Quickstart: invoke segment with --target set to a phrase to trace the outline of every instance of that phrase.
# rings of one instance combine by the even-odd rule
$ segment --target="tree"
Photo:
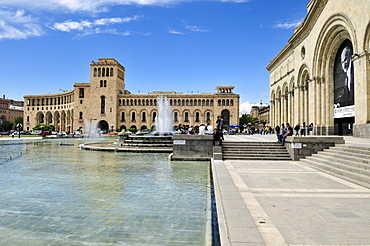
[[[23,117],[17,117],[14,119],[14,123],[16,127],[18,123],[19,125],[19,123],[22,124],[23,127]]]
[[[240,118],[239,120],[239,124],[240,126],[247,125],[252,125],[252,126],[254,125],[254,121],[251,115],[247,114],[243,114]]]
[[[33,130],[51,131],[54,131],[55,130],[55,126],[53,125],[40,124],[33,128]]]
[[[14,124],[12,122],[8,121],[4,121],[1,125],[1,127],[0,127],[2,130],[3,131],[9,131],[13,129]]]

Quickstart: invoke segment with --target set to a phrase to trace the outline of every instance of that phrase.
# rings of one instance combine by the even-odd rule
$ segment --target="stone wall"
[[[173,136],[173,153],[171,159],[174,160],[210,160],[213,156],[213,135],[184,135],[180,134]]]
[[[361,124],[359,125],[354,125],[353,128],[354,126],[353,136],[355,137],[366,138],[370,138],[370,124]]]
[[[337,144],[344,144],[345,140],[341,137],[335,136],[319,137],[321,136],[309,137],[296,137],[292,136],[287,138],[285,142],[285,146],[287,149],[293,161],[298,161],[302,158],[309,156],[323,150],[336,145]]]

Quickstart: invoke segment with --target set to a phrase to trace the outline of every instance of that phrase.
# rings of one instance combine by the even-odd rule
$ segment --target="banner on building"
[[[334,108],[334,118],[339,118],[354,117],[355,115],[355,105],[351,105],[351,106],[342,107]]]

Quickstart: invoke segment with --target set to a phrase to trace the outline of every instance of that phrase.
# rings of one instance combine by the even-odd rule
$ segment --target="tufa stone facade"
[[[54,125],[57,131],[73,131],[80,128],[87,129],[92,125],[105,131],[119,131],[132,128],[138,129],[151,129],[155,124],[155,119],[157,115],[157,96],[166,96],[170,103],[174,125],[183,124],[196,127],[203,123],[214,125],[218,115],[223,115],[226,125],[239,123],[239,95],[233,92],[234,86],[218,86],[215,93],[187,94],[171,91],[157,91],[147,94],[132,94],[125,89],[125,75],[126,69],[116,59],[108,58],[90,62],[90,83],[76,83],[73,90],[56,94],[42,95],[24,95],[24,114],[25,130],[30,130],[40,123]]]
[[[270,74],[270,85],[271,125],[275,125],[288,122],[292,125],[299,123],[314,124],[314,133],[318,135],[350,135],[369,138],[370,106],[370,0],[311,0],[307,5],[308,12],[306,17],[303,21],[295,30],[293,36],[289,39],[288,43],[266,68]]]

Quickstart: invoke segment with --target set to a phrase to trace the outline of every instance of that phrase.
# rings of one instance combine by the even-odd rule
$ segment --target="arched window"
[[[200,122],[200,116],[199,112],[196,112],[196,117],[195,121],[198,122]]]
[[[105,68],[102,68],[102,77],[105,77]]]
[[[93,76],[96,77],[97,75],[97,68],[94,68]]]
[[[27,122],[29,122],[29,116],[27,116]]]
[[[207,112],[206,115],[206,121],[207,123],[211,121],[210,116],[210,112]]]
[[[105,96],[101,96],[101,114],[105,114]]]
[[[113,74],[113,68],[110,68],[110,75],[112,78]]]
[[[185,116],[184,118],[185,120],[183,121],[188,122],[189,122],[189,113],[187,112],[185,112]]]
[[[79,119],[83,119],[83,112],[79,112]]]
[[[131,121],[134,122],[136,121],[136,116],[135,112],[132,112],[131,117]]]
[[[209,106],[209,100],[207,98],[206,102],[206,106]]]
[[[230,106],[233,106],[234,102],[232,98],[230,101]]]
[[[155,122],[156,116],[156,112],[153,112],[153,114],[152,121]]]
[[[104,87],[107,87],[107,82],[108,81],[104,80]]]
[[[178,122],[178,113],[176,112],[174,112],[174,116],[173,119],[174,117],[174,122]]]
[[[218,102],[218,106],[221,106],[221,100],[219,98]]]
[[[229,99],[227,99],[226,102],[226,106],[229,106]]]
[[[121,121],[125,121],[125,112],[121,112]]]
[[[146,112],[143,112],[142,115],[142,122],[146,122]]]
[[[197,100],[194,100],[194,106],[197,106]]]
[[[100,80],[100,87],[103,87],[103,80]]]
[[[101,77],[101,68],[98,68],[98,77]]]
[[[79,98],[84,98],[84,88],[80,88],[79,91]],[[52,99],[51,101],[51,106],[52,104]]]

